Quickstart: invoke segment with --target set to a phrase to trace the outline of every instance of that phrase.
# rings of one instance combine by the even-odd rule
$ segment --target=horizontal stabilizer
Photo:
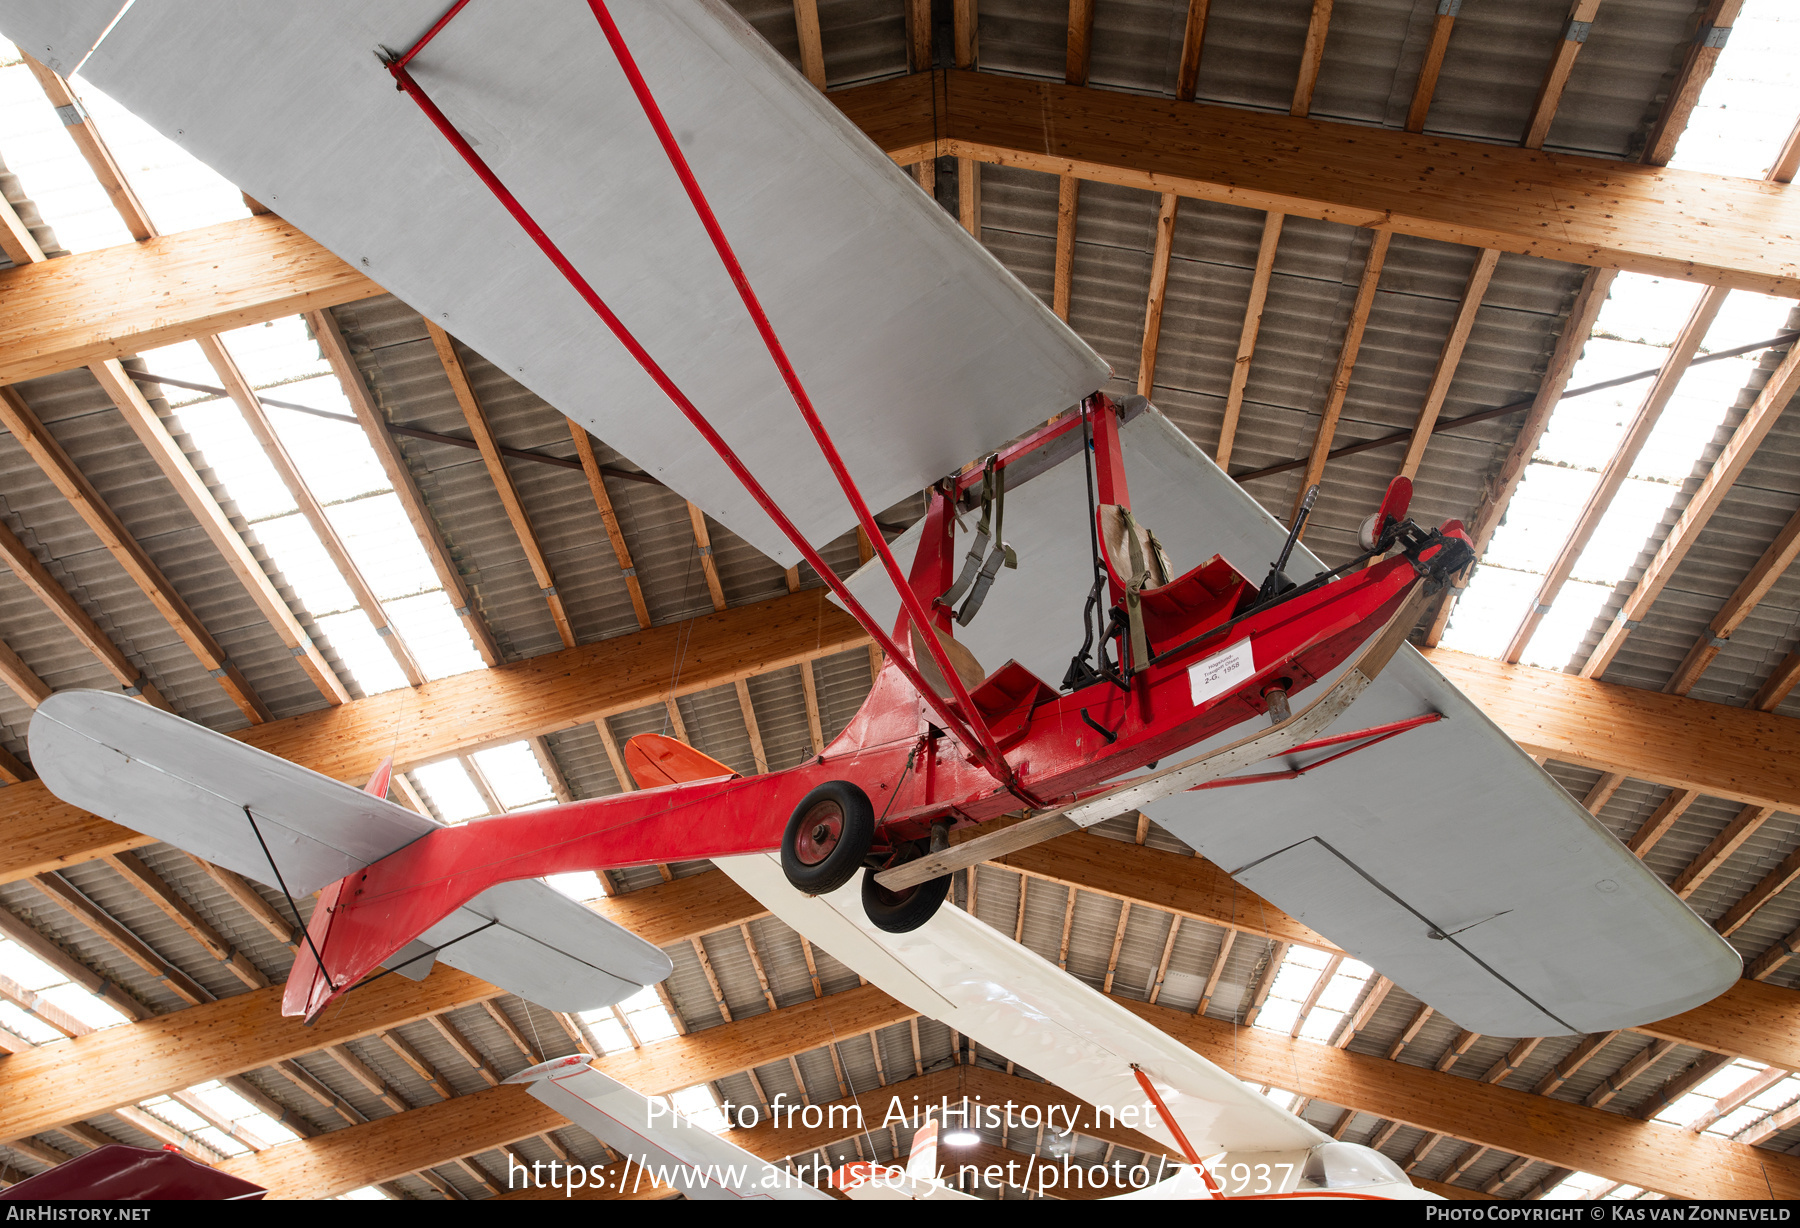
[[[116,692],[66,691],[49,697],[34,714],[30,737],[34,767],[55,796],[244,876],[303,898],[440,828],[434,820]],[[672,965],[660,950],[535,879],[490,887],[433,927],[385,963],[405,976],[430,969],[429,950],[439,960],[554,1010],[585,1010],[611,1004],[667,977]]]

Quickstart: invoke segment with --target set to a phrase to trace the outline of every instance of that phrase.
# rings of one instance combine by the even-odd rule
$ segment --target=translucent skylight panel
[[[1728,294],[1703,342],[1702,349],[1709,354],[1778,336],[1785,330],[1787,320],[1794,307],[1794,300],[1743,290],[1733,290]]]
[[[1786,0],[1750,0],[1732,23],[1732,31],[1669,165],[1691,170],[1748,177],[1765,176],[1800,110],[1800,62],[1800,25]]]
[[[0,999],[0,1026],[34,1044],[50,1043],[65,1038],[62,1033],[36,1017],[29,1014],[10,1001]]]
[[[44,220],[54,229],[59,246],[71,252],[84,252],[133,242],[132,236],[52,107],[42,89],[11,43],[0,40],[0,155],[19,180],[25,193],[37,204]]]
[[[295,381],[330,374],[331,369],[310,332],[308,324],[302,316],[292,315],[219,334],[247,378],[257,389],[291,384]],[[305,404],[312,404],[306,397],[285,395],[292,390],[285,388],[276,396]],[[331,404],[317,407],[344,412]]]
[[[1571,1174],[1551,1190],[1544,1195],[1545,1200],[1579,1200],[1604,1188],[1614,1184],[1605,1178],[1582,1172],[1576,1172]]]
[[[1741,1087],[1764,1068],[1759,1065],[1734,1062],[1724,1067],[1694,1088],[1695,1093],[1716,1099]]]
[[[177,1129],[190,1134],[196,1134],[210,1124],[207,1120],[183,1104],[166,1096],[151,1099],[140,1103],[138,1107]]]
[[[1717,1097],[1699,1094],[1697,1091],[1688,1093],[1666,1106],[1663,1110],[1656,1114],[1654,1120],[1682,1127],[1692,1124],[1713,1107]]]
[[[1748,1104],[1770,1112],[1784,1107],[1800,1096],[1800,1077],[1791,1076],[1751,1099]]]
[[[1633,476],[1678,483],[1688,478],[1707,444],[1712,440],[1756,367],[1755,354],[1692,367],[1684,375],[1629,471]]]
[[[680,1034],[669,1015],[654,987],[647,987],[618,1005],[629,1020],[633,1031],[641,1042],[646,1044]]]
[[[1295,945],[1289,947],[1284,958],[1284,965],[1318,970],[1323,969],[1331,958],[1327,953],[1313,948]]]
[[[1648,274],[1621,272],[1617,276],[1596,320],[1594,336],[1661,347],[1672,345],[1690,315],[1703,289],[1698,283]],[[1651,362],[1640,365],[1654,366],[1659,364]]]
[[[417,785],[423,788],[441,818],[449,822],[460,822],[491,813],[488,806],[460,763],[454,760],[446,760],[413,769],[410,774]]]
[[[578,871],[547,876],[544,881],[554,889],[577,902],[586,903],[603,897],[605,893],[598,875],[592,871]]]
[[[1308,995],[1317,983],[1319,974],[1318,969],[1285,962],[1275,978],[1270,990],[1270,996],[1302,1001]]]
[[[1618,1201],[1633,1200],[1644,1193],[1643,1189],[1634,1185],[1621,1184],[1610,1192],[1604,1195],[1600,1201]]]
[[[40,991],[40,997],[63,1010],[81,1022],[97,1030],[121,1025],[132,1021],[122,1013],[83,987],[66,981]]]
[[[0,939],[0,974],[7,977],[25,989],[37,991],[67,980],[65,976],[9,939]]]
[[[554,792],[528,742],[520,741],[475,752],[472,757],[503,807],[509,811],[554,797]]]
[[[1613,585],[1569,581],[1563,585],[1551,609],[1539,624],[1521,658],[1522,663],[1548,669],[1561,670],[1568,665],[1613,591]]]
[[[1650,381],[1645,379],[1564,399],[1558,404],[1533,456],[1537,462],[1595,471],[1605,468],[1641,405]],[[1569,384],[1573,387],[1660,366],[1669,351],[1662,348],[1594,340],[1588,342],[1587,349],[1617,358],[1616,369],[1610,363],[1591,381],[1581,377],[1580,368]]]
[[[359,423],[342,422],[278,406],[267,407],[268,416],[316,498],[326,504],[391,489],[388,477]],[[328,412],[349,415],[352,411],[335,376],[324,376],[262,389],[262,396]]]
[[[1441,644],[1448,649],[1494,658],[1501,656],[1534,600],[1541,583],[1541,576],[1486,564],[1477,567],[1469,585],[1455,606]]]
[[[1551,567],[1599,482],[1598,473],[1548,464],[1529,464],[1507,510],[1504,522],[1494,533],[1482,563],[1542,574]]]
[[[1310,1012],[1300,1030],[1299,1035],[1303,1038],[1324,1043],[1330,1040],[1344,1016],[1344,1011],[1317,1007]]]
[[[1720,1118],[1705,1129],[1703,1133],[1717,1137],[1732,1138],[1768,1115],[1769,1111],[1747,1104]]]
[[[1628,478],[1622,483],[1607,507],[1587,545],[1575,562],[1571,575],[1576,580],[1612,585],[1623,579],[1645,549],[1649,537],[1660,521],[1679,489],[1672,484]]]
[[[1257,1014],[1254,1027],[1285,1033],[1290,1032],[1299,1015],[1301,1005],[1299,1001],[1275,997],[1272,993],[1265,1001]]]
[[[438,575],[418,538],[397,495],[390,492],[327,505],[326,514],[378,598],[385,603],[394,599],[437,590],[441,587]]]
[[[1261,1094],[1284,1111],[1291,1111],[1298,1098],[1296,1093],[1277,1088],[1271,1086],[1264,1089]]]
[[[324,548],[310,522],[296,513],[280,518],[258,522],[253,527],[258,540],[269,552],[286,581],[309,612],[317,617],[358,608],[358,604],[342,573]]]
[[[298,506],[235,403],[227,398],[189,400],[175,409],[179,425],[212,473],[212,478],[245,519],[253,523],[294,511]],[[143,354],[146,367],[151,373],[179,378],[193,378],[200,382],[213,382],[218,378],[208,365],[196,371],[186,359],[199,353],[197,346],[185,345]],[[168,387],[165,391],[178,394],[184,390]]]
[[[427,679],[436,679],[483,668],[484,664],[447,595],[442,590],[400,600],[384,601],[383,606],[393,624],[399,631]]]
[[[138,354],[144,371],[152,375],[216,386],[220,384],[218,376],[198,344],[192,340],[168,346],[142,350]],[[160,385],[163,397],[170,406],[178,409],[188,403],[219,398],[214,394],[170,385]]]
[[[604,1053],[609,1054],[633,1048],[629,1037],[622,1026],[607,1007],[578,1013],[580,1019],[584,1022]]]
[[[333,1200],[354,1201],[385,1201],[392,1200],[390,1195],[374,1186],[364,1186],[337,1196]]]
[[[1318,1007],[1341,1012],[1347,1011],[1361,994],[1367,983],[1367,965],[1359,965],[1360,973],[1345,967],[1340,969],[1321,993],[1317,1001]]]
[[[409,684],[397,661],[364,612],[353,610],[315,618],[316,624],[366,696],[406,688]]]
[[[674,1108],[695,1125],[716,1134],[724,1132],[731,1126],[709,1086],[700,1085],[673,1093],[669,1098]]]
[[[165,234],[250,216],[239,189],[77,75],[70,84],[156,228]]]

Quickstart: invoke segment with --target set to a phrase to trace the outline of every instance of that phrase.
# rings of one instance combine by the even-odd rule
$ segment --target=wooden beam
[[[1617,274],[1610,270],[1590,269],[1573,303],[1537,393],[1497,474],[1485,485],[1479,505],[1468,523],[1477,558],[1482,555],[1503,517],[1559,401]],[[1441,638],[1463,584],[1445,592],[1426,636],[1426,643],[1435,647]]]
[[[432,681],[417,689],[375,696],[243,731],[242,741],[355,785],[367,779],[382,758],[392,752],[400,769],[504,741],[550,733],[661,701],[667,694],[678,656],[683,663],[677,693],[689,694],[862,645],[867,637],[849,617],[808,591],[566,650],[506,666]],[[11,881],[153,841],[89,815],[52,797],[38,782],[0,789],[0,881]],[[455,722],[439,718],[443,712],[458,712]]]
[[[51,687],[9,646],[0,641],[0,680],[28,707],[34,709],[51,695]],[[21,766],[19,779],[30,779],[32,774]]]
[[[159,614],[253,723],[268,720],[269,712],[225,652],[95,488],[13,388],[0,388],[0,426],[4,426],[148,599]]]
[[[157,236],[157,229],[83,106],[64,78],[29,55],[23,58],[51,105],[55,107],[67,133],[90,167],[133,239],[140,242]]]
[[[1635,589],[1629,595],[1581,671],[1584,678],[1598,677],[1611,662],[1622,644],[1670,580],[1717,509],[1800,386],[1800,345],[1795,345],[1771,375],[1676,522],[1668,532]]]
[[[1059,182],[1058,215],[1052,297],[1052,312],[1067,323],[1069,315],[1080,181],[1072,176],[1061,176]]]
[[[401,637],[393,630],[384,607],[288,452],[267,415],[264,406],[219,337],[206,336],[196,339],[200,348],[294,500],[359,605],[410,685],[418,686],[425,678]]]
[[[1157,220],[1137,382],[1137,394],[1148,397],[1153,392],[1155,367],[1171,257],[1173,235],[1180,197],[1166,192],[1161,199]]]
[[[1410,480],[1416,476],[1442,407],[1454,378],[1500,254],[1497,250],[1485,249],[1478,254],[1465,286],[1465,290],[1442,350],[1399,472]]]
[[[4,524],[0,524],[0,556],[18,578],[64,625],[116,680],[154,705],[169,710],[169,705],[145,673],[128,660],[107,635],[28,548]]]
[[[1668,693],[1685,694],[1697,683],[1729,638],[1763,599],[1800,554],[1800,512],[1796,512],[1785,525],[1697,639],[1664,688]]]
[[[1574,0],[1559,43],[1542,82],[1521,142],[1527,149],[1540,149],[1555,116],[1578,54],[1584,44],[1602,0]]]
[[[89,369],[131,428],[272,629],[328,704],[341,704],[350,698],[348,691],[301,626],[291,610],[174,437],[117,360],[106,360],[90,365]]]
[[[1296,513],[1308,489],[1321,481],[1352,376],[1392,235],[1387,229],[1371,232],[1365,263],[1341,345],[1338,359],[1320,416],[1311,453],[1294,501]]]
[[[1253,273],[1218,442],[1214,460],[1223,469],[1229,469],[1248,378],[1273,273],[1273,267],[1284,215],[1271,210],[1266,216]]]
[[[933,152],[1326,220],[1461,244],[1792,296],[1800,292],[1800,266],[1781,237],[1800,228],[1800,201],[1788,201],[1779,185],[1627,163],[1332,123],[984,73],[958,73],[947,87],[940,71],[935,126],[930,80],[920,74],[835,92],[832,100],[903,165]]]
[[[1750,804],[1792,809],[1800,806],[1800,720],[1595,681],[1568,674],[1487,660],[1438,648],[1425,651],[1428,660],[1473,699],[1511,737],[1530,753]]]
[[[1800,878],[1800,850],[1796,850],[1770,871],[1726,912],[1714,925],[1721,934],[1729,935],[1736,932],[1761,908]]]
[[[769,770],[763,742],[746,680],[740,679],[735,684],[737,695],[750,743],[755,769],[758,774],[765,773]]]
[[[714,610],[721,611],[727,607],[713,553],[705,512],[696,504],[688,501],[687,509],[696,547],[709,594]]]
[[[820,25],[816,0],[793,0],[793,5],[802,72],[814,86],[822,92],[827,89]]]
[[[1430,37],[1422,62],[1404,127],[1406,131],[1414,133],[1422,132],[1436,88],[1450,37],[1460,5],[1460,0],[1439,0]]]
[[[270,983],[269,978],[220,934],[177,892],[133,852],[126,851],[103,856],[102,860],[155,907],[198,943],[244,985],[253,989],[267,987]]]
[[[571,420],[568,424],[582,467],[628,591],[639,628],[649,628],[651,621],[631,553],[605,485],[603,474],[593,448],[593,442],[584,427]],[[797,7],[804,0],[796,0]]]
[[[1589,1171],[1684,1198],[1735,1198],[1800,1197],[1800,1158],[1780,1155],[1470,1079],[1464,1079],[1306,1041],[1118,998],[1119,1003],[1249,1082],[1270,1083],[1345,1107],[1381,1104],[1383,1114],[1410,1125],[1548,1163]]]
[[[1742,0],[1710,0],[1702,14],[1677,74],[1676,83],[1647,141],[1642,161],[1654,165],[1665,165],[1673,155],[1676,144],[1686,129],[1691,114],[1727,40],[1742,5]]]
[[[1095,8],[1095,0],[1069,0],[1066,45],[1065,81],[1072,85],[1087,85],[1091,59],[1092,39]]]
[[[1698,296],[1683,327],[1672,342],[1662,364],[1552,564],[1541,581],[1535,600],[1516,631],[1504,657],[1509,662],[1517,662],[1590,541],[1685,374],[1724,302],[1726,292],[1709,287]]]
[[[171,991],[191,1005],[216,1000],[214,995],[160,955],[57,873],[36,876],[32,883],[66,912],[109,942],[130,961],[157,978]]]
[[[466,421],[476,442],[507,517],[513,528],[549,610],[554,624],[565,647],[574,647],[575,638],[555,582],[555,578],[499,451],[499,446],[452,339],[448,333],[428,319],[424,323]]]
[[[1301,117],[1309,114],[1319,72],[1321,68],[1334,0],[1314,0],[1301,56],[1299,73],[1290,109],[1290,116]]]
[[[416,483],[406,459],[369,390],[344,335],[329,311],[320,310],[307,315],[309,326],[378,459],[459,618],[486,665],[499,665],[503,659],[497,643],[475,607],[476,603],[451,555]]]
[[[138,353],[176,342],[379,295],[382,289],[281,219],[268,214],[0,272],[0,383],[10,383]]]

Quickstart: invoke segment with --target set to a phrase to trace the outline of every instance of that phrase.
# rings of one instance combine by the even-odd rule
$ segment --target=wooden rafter
[[[585,475],[632,602],[633,610],[640,628],[648,628],[652,623],[630,550],[604,482],[604,477],[593,448],[593,442],[584,427],[571,420],[568,425]]]
[[[419,686],[425,677],[399,634],[393,629],[383,605],[283,444],[259,399],[220,338],[208,336],[197,339],[200,348],[260,444],[266,456],[316,534],[322,546],[410,685]]]
[[[1324,57],[1325,47],[1334,0],[1314,0],[1302,52],[1299,73],[1290,109],[1291,116],[1302,117],[1310,113],[1313,96]]]
[[[1698,296],[1686,322],[1672,343],[1662,364],[1554,561],[1542,579],[1535,599],[1513,636],[1503,659],[1518,662],[1630,473],[1632,467],[1700,347],[1726,297],[1724,291],[1709,287]]]
[[[233,976],[249,988],[264,988],[270,984],[269,978],[209,923],[171,886],[133,852],[120,852],[101,859],[149,902],[198,943]]]
[[[735,684],[740,710],[743,716],[752,752],[756,773],[766,773],[769,769],[763,741],[747,683],[744,679],[739,679]]]
[[[1643,575],[1583,667],[1582,677],[1600,677],[1687,555],[1700,534],[1800,386],[1800,345],[1795,345],[1771,375],[1676,522],[1668,532]]]
[[[11,648],[0,641],[0,680],[28,707],[34,709],[51,695],[51,687]],[[29,770],[21,767],[18,779],[31,779]]]
[[[1465,290],[1442,350],[1399,472],[1401,476],[1411,479],[1416,476],[1440,412],[1451,386],[1500,255],[1498,251],[1487,249],[1479,252],[1465,286]]]
[[[700,563],[713,608],[717,611],[726,609],[726,602],[713,553],[710,534],[705,514],[699,506],[689,501],[686,506]]]
[[[1462,0],[1439,0],[1430,36],[1416,82],[1404,127],[1406,131],[1416,133],[1423,131],[1447,50],[1448,43]]]
[[[1151,263],[1151,269],[1137,378],[1137,393],[1148,398],[1153,392],[1156,361],[1172,253],[1173,239],[1180,197],[1165,192],[1159,205]]]
[[[0,388],[0,421],[72,507],[194,655],[253,723],[266,721],[271,715],[218,643],[156,564],[13,388]]]
[[[424,320],[425,325],[463,415],[479,447],[482,458],[565,647],[574,647],[575,639],[551,569],[500,452],[498,443],[468,376],[466,368],[449,334],[430,320]]]
[[[1575,0],[1564,25],[1563,34],[1542,82],[1521,142],[1522,146],[1529,149],[1541,148],[1560,105],[1561,99],[1579,53],[1587,38],[1591,26],[1602,0]]]
[[[42,563],[4,524],[0,524],[0,556],[22,583],[51,611],[89,652],[130,692],[137,692],[148,702],[168,710],[169,705],[145,673],[128,660],[110,638],[52,575]],[[0,652],[0,672],[26,702],[35,704],[12,680]],[[38,697],[38,701],[48,694],[47,686]]]
[[[498,644],[475,607],[474,599],[447,547],[396,440],[387,430],[385,417],[371,395],[347,341],[329,310],[308,313],[307,321],[344,394],[376,454],[457,615],[482,659],[492,667],[503,660]]]
[[[1577,294],[1536,395],[1497,474],[1488,482],[1469,527],[1477,556],[1482,555],[1503,517],[1560,399],[1617,274],[1607,270],[1591,269]],[[1425,642],[1435,646],[1441,639],[1461,586],[1447,590],[1431,623]]]
[[[1308,489],[1322,480],[1338,421],[1342,411],[1392,236],[1389,230],[1378,230],[1371,233],[1363,270],[1353,302],[1336,366],[1329,385],[1306,469],[1294,501],[1296,513]]]
[[[341,704],[350,698],[347,689],[299,623],[289,606],[217,501],[163,421],[116,359],[93,364],[89,369],[124,418],[270,626],[323,698],[330,704]]]

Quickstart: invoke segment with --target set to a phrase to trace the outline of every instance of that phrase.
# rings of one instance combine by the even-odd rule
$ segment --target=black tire
[[[899,892],[889,891],[876,881],[877,868],[871,866],[865,873],[862,885],[862,901],[865,913],[874,926],[886,932],[904,933],[916,930],[932,918],[946,899],[950,888],[952,876],[947,874]]]
[[[782,838],[781,859],[786,876],[793,887],[809,895],[824,895],[846,884],[863,864],[874,836],[874,813],[869,798],[857,785],[844,781],[830,781],[814,789],[795,808]]]

